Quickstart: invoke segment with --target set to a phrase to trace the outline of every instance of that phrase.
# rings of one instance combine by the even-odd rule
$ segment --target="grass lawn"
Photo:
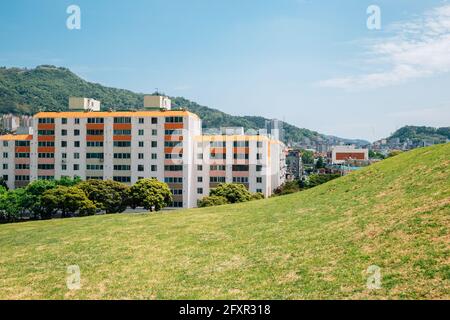
[[[450,299],[450,143],[416,150],[400,155],[313,189],[292,195],[235,205],[150,214],[120,214],[0,225],[0,299],[252,299],[386,299]],[[81,272],[81,290],[68,290],[66,284],[68,265],[79,265]],[[381,289],[369,290],[366,284],[368,276],[367,268],[373,264],[381,268]]]

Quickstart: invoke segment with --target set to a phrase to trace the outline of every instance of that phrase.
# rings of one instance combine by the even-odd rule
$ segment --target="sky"
[[[156,89],[172,96],[181,96],[234,115],[252,115],[280,119],[300,127],[346,138],[360,138],[372,141],[385,137],[405,125],[450,126],[450,1],[436,0],[238,0],[70,0],[16,0],[1,2],[0,7],[0,66],[30,68],[43,64],[52,64],[69,68],[86,80],[143,93],[152,93]],[[80,7],[80,29],[67,29],[67,9],[71,4]],[[373,12],[366,12],[371,5],[379,6],[380,29],[368,28],[367,20],[372,21]]]

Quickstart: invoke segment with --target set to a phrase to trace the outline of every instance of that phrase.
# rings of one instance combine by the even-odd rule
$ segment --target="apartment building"
[[[285,162],[284,157],[284,144],[267,136],[230,135],[206,136],[202,135],[201,120],[197,115],[187,111],[170,109],[170,98],[145,98],[146,111],[99,111],[99,105],[91,99],[71,99],[71,107],[69,112],[40,112],[33,117],[33,135],[12,135],[0,136],[0,159],[2,163],[0,174],[11,189],[21,187],[36,179],[58,179],[62,177],[79,177],[83,180],[94,179],[112,180],[132,184],[142,178],[155,178],[168,184],[174,196],[172,207],[195,207],[199,199],[209,194],[209,190],[221,182],[232,182],[243,183],[253,192],[261,192],[267,196],[284,181]]]

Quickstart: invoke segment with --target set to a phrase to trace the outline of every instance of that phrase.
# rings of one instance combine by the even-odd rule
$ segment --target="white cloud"
[[[394,35],[371,44],[368,49],[368,54],[373,58],[366,60],[367,64],[375,63],[380,65],[381,71],[372,72],[360,75],[328,79],[319,83],[320,86],[347,89],[376,88],[400,84],[410,80],[431,76],[436,74],[450,72],[450,5],[444,5],[426,12],[420,17],[408,21],[396,23],[387,28]]]

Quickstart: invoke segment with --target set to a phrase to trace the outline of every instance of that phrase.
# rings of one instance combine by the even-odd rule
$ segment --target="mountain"
[[[450,139],[450,127],[445,127],[437,128],[422,126],[406,126],[399,129],[387,139],[389,140],[396,139],[400,139],[400,142],[403,143],[409,139],[413,142],[424,141],[428,141],[431,143],[440,143],[445,142]]]
[[[93,98],[101,101],[103,109],[135,109],[143,105],[143,94],[121,89],[106,87],[96,83],[87,82],[66,68],[43,65],[33,69],[13,68],[0,67],[0,113],[32,114],[38,111],[58,111],[67,109],[69,96],[80,96]],[[218,128],[222,126],[241,126],[247,129],[257,129],[264,128],[266,119],[262,117],[248,116],[235,116],[227,114],[218,110],[203,106],[182,97],[172,97],[173,107],[184,108],[197,114],[201,117],[205,128]],[[346,143],[354,141],[340,138],[332,138],[307,129],[299,128],[284,122],[284,140],[288,142],[295,142],[310,141],[314,143],[333,140]],[[369,144],[366,140],[361,144]]]
[[[406,152],[309,190],[285,196],[238,204],[154,214],[115,214],[57,220],[39,221],[0,225],[1,270],[0,299],[449,299],[450,268],[448,263],[450,222],[450,143]],[[76,264],[81,270],[81,290],[68,290],[65,281],[67,266]],[[367,284],[379,270],[379,289],[368,290]]]

